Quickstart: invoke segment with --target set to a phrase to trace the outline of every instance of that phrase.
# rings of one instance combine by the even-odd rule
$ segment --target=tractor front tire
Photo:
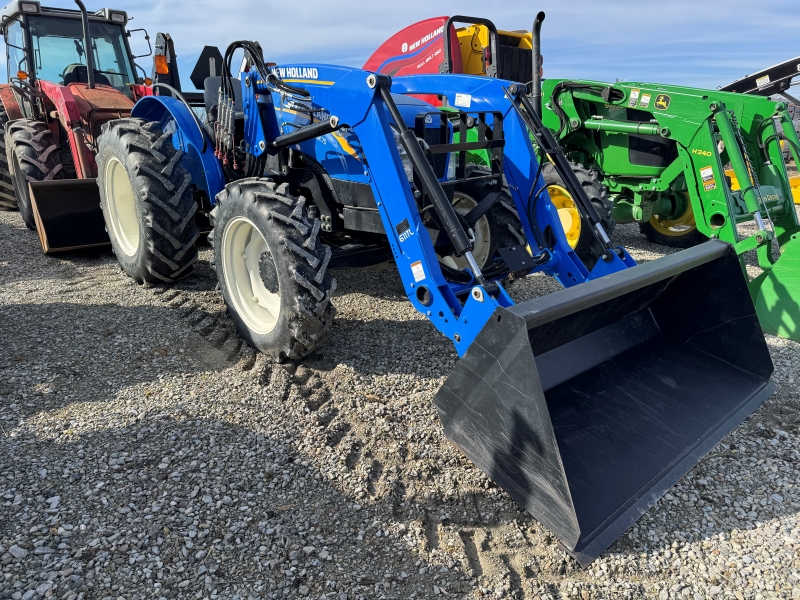
[[[319,240],[320,221],[307,215],[305,198],[290,195],[287,184],[277,185],[272,180],[251,178],[231,183],[217,195],[218,204],[211,213],[214,227],[208,239],[214,250],[214,264],[222,293],[230,314],[243,337],[256,349],[281,361],[285,359],[298,360],[310,353],[324,341],[336,313],[330,299],[337,284],[327,270],[332,251]]]
[[[542,168],[542,174],[553,204],[558,211],[569,244],[581,260],[589,267],[593,266],[597,260],[595,239],[589,223],[581,218],[574,201],[564,186],[564,182],[552,163],[547,163]],[[610,237],[617,223],[612,216],[613,203],[608,197],[608,188],[602,183],[596,170],[586,168],[576,163],[570,163],[574,174],[591,201],[599,216],[606,234]]]
[[[198,255],[195,245],[199,232],[194,218],[197,206],[190,188],[191,177],[181,162],[183,153],[172,145],[172,133],[164,133],[157,123],[134,118],[111,121],[103,126],[103,134],[99,137],[97,159],[99,188],[102,208],[112,248],[123,270],[139,283],[157,284],[172,283],[189,274]]]
[[[6,154],[20,214],[29,229],[35,230],[36,226],[28,182],[37,182],[63,179],[63,168],[60,160],[59,151],[53,139],[51,131],[44,122],[27,119],[20,119],[9,123],[6,132]]]
[[[647,222],[639,224],[640,232],[652,243],[676,249],[687,249],[708,241],[707,237],[697,229],[691,203],[687,201],[687,206],[684,213],[675,219],[669,220],[661,220],[655,215]]]
[[[6,110],[0,102],[0,210],[16,210],[18,207],[15,191],[9,167],[8,157],[6,151],[6,144],[5,127],[9,120]]]

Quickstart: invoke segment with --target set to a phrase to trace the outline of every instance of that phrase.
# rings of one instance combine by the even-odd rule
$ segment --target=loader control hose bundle
[[[251,63],[272,89],[308,100],[309,94],[306,90],[283,83],[277,75],[271,72],[264,61],[261,47],[256,41],[240,40],[230,44],[226,50],[223,60],[223,66],[217,106],[217,119],[215,125],[216,142],[215,155],[221,161],[224,172],[229,181],[258,176],[264,171],[267,155],[256,157],[246,151],[236,140],[236,94],[231,69],[234,53],[240,49],[244,51],[246,60]],[[243,161],[244,168],[239,170]]]

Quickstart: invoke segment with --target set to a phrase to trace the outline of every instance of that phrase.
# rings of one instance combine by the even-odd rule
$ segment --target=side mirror
[[[136,29],[130,30],[126,32],[126,37],[130,38],[132,33],[137,32],[144,32],[144,38],[147,42],[149,49],[149,53],[142,55],[137,55],[133,56],[134,59],[152,56],[153,52],[152,46],[150,41],[150,37],[145,28]]]

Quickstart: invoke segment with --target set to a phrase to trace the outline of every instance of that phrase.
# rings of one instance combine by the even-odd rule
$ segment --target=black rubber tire
[[[709,239],[696,228],[683,235],[677,236],[669,236],[660,232],[649,222],[639,223],[640,233],[644,234],[647,240],[655,244],[678,249],[685,249],[693,247],[706,242]]]
[[[36,227],[28,182],[58,180],[64,176],[58,148],[53,139],[51,131],[44,122],[27,119],[19,119],[8,124],[6,132],[6,153],[20,213],[27,227],[34,231]]]
[[[18,210],[17,200],[9,167],[8,157],[6,151],[6,146],[5,127],[9,119],[6,111],[0,102],[0,210]]]
[[[490,238],[490,247],[484,264],[477,265],[483,270],[489,270],[500,258],[499,249],[506,248],[517,245],[527,246],[525,234],[508,187],[504,183],[500,192],[500,196],[483,218],[488,219]],[[481,165],[473,164],[467,164],[465,171],[466,180],[459,182],[454,190],[468,196],[478,203],[490,193],[497,190],[490,180],[481,179],[474,181],[468,180],[491,175],[491,169]],[[460,281],[463,277],[454,277],[450,269],[442,264],[443,276],[450,281]],[[526,273],[517,273],[516,276],[522,276]]]
[[[101,204],[113,250],[123,270],[137,282],[154,284],[173,283],[189,274],[198,255],[195,244],[200,234],[194,218],[197,206],[190,188],[191,177],[181,162],[183,152],[174,148],[171,133],[164,133],[157,123],[135,118],[128,118],[111,121],[103,125],[103,132],[98,141],[97,166]],[[116,235],[107,194],[106,172],[110,159],[115,159],[124,166],[135,197],[139,229],[138,246],[133,254],[126,253]]]
[[[327,270],[332,250],[319,240],[320,221],[307,215],[305,197],[293,197],[288,190],[288,184],[277,185],[270,179],[249,178],[228,184],[217,196],[217,205],[211,213],[214,227],[208,238],[214,252],[214,263],[220,287],[229,312],[239,331],[248,343],[261,352],[281,361],[285,359],[298,360],[309,354],[325,340],[336,313],[330,299],[336,288],[336,281]],[[231,298],[222,259],[223,234],[234,217],[245,217],[260,232],[269,249],[280,296],[280,308],[276,325],[270,333],[260,334],[251,330],[237,312]]]
[[[573,172],[597,211],[604,229],[610,238],[616,226],[616,222],[612,215],[613,211],[613,203],[608,196],[608,188],[603,184],[597,171],[593,169],[587,169],[576,163],[570,162]],[[591,268],[598,259],[596,239],[590,230],[592,225],[582,218],[581,229],[581,234],[574,251],[587,267]],[[542,168],[542,174],[546,185],[553,184],[564,186],[563,180],[552,163],[547,162]]]

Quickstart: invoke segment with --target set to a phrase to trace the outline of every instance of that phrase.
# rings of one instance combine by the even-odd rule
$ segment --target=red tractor
[[[18,207],[27,227],[37,230],[45,252],[108,244],[97,185],[96,142],[104,124],[111,120],[128,117],[137,97],[151,93],[144,71],[139,77],[128,40],[132,32],[125,29],[129,19],[125,12],[106,8],[88,14],[81,0],[76,0],[79,10],[44,7],[34,0],[15,0],[0,11],[0,24],[6,45],[9,84],[0,85],[0,124],[5,130],[0,168],[0,206],[8,208]]]

